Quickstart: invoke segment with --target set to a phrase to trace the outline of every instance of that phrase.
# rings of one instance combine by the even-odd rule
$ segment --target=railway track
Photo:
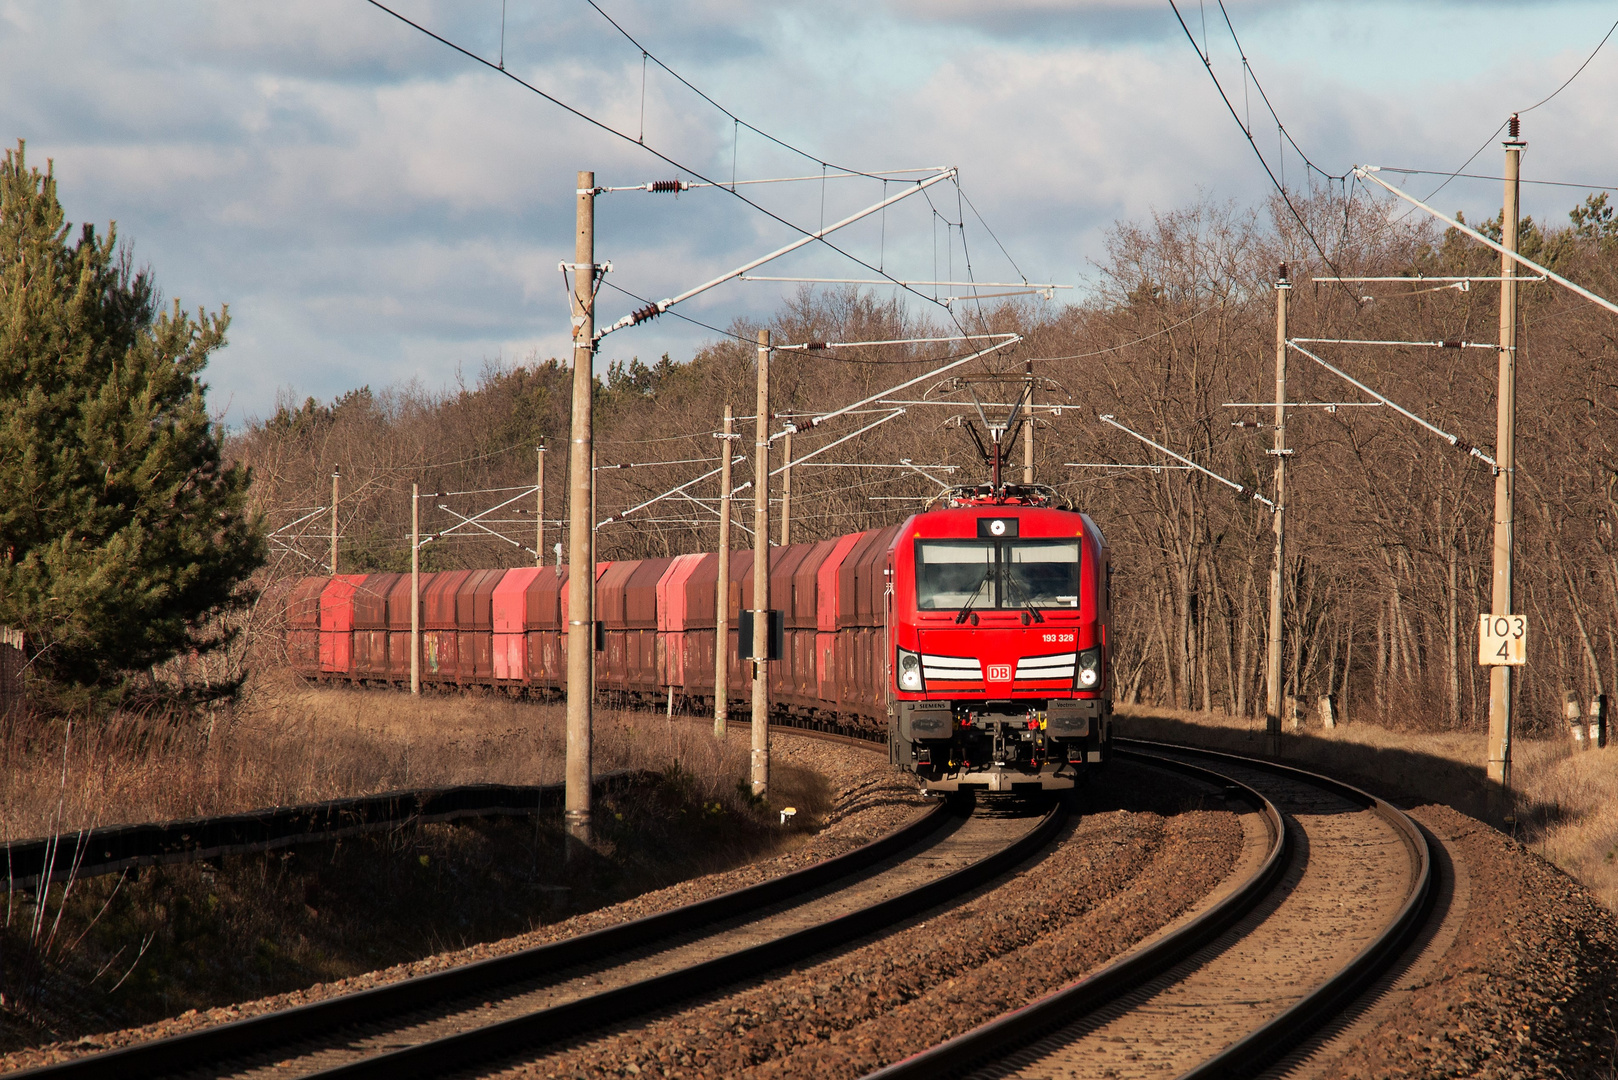
[[[1426,836],[1400,811],[1344,783],[1274,764],[1186,748],[1135,744],[1119,754],[1135,764],[1181,774],[1257,811],[1243,815],[1245,850],[1229,878],[1185,915],[1098,972],[973,1030],[871,1074],[872,1080],[916,1077],[1255,1076],[1293,1050],[1289,1065],[1308,1055],[1294,1049],[1388,969],[1423,926],[1434,887]],[[57,1077],[408,1077],[458,1072],[571,1042],[590,1030],[630,1021],[863,938],[994,881],[1047,844],[1062,826],[1061,804],[1041,816],[979,805],[969,814],[940,805],[894,834],[826,863],[684,908],[491,961],[22,1074]],[[825,732],[820,737],[880,750],[869,741]]]
[[[321,1076],[327,1078],[434,1076],[520,1050],[544,1046],[606,1022],[615,1023],[845,944],[978,888],[1013,869],[1055,837],[1067,815],[1067,802],[1054,802],[1038,814],[1024,805],[963,808],[941,802],[908,825],[853,852],[769,881],[668,912],[507,956],[300,1007],[36,1069],[18,1076],[68,1078]],[[882,745],[826,733],[823,737],[881,752]]]
[[[1424,831],[1398,809],[1348,784],[1283,765],[1188,748],[1132,743],[1129,759],[1210,779],[1222,778],[1259,805],[1270,843],[1262,859],[1249,859],[1245,878],[1210,897],[1198,911],[1092,975],[962,1035],[873,1073],[866,1080],[951,1076],[1045,1078],[1176,1076],[1183,1080],[1257,1076],[1318,1031],[1397,960],[1428,920],[1434,893],[1433,862]]]

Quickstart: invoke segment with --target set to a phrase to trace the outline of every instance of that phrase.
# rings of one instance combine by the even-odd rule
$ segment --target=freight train
[[[888,528],[770,549],[769,588],[780,658],[767,663],[773,712],[789,722],[887,736],[892,762],[916,773],[930,790],[1023,791],[1072,787],[1079,773],[1111,757],[1109,548],[1089,516],[1054,507],[1047,488],[958,488],[944,504]],[[739,707],[750,698],[750,673],[738,628],[744,612],[753,611],[753,551],[739,549],[730,555],[725,641],[718,642],[718,556],[712,553],[595,564],[597,688],[622,700],[661,704],[676,698],[702,709],[713,705],[716,646],[727,656],[729,695]],[[420,575],[420,679],[425,686],[486,686],[536,694],[562,692],[566,684],[568,568],[529,567],[428,573]],[[302,578],[286,587],[286,649],[291,667],[312,679],[402,685],[410,680],[411,576],[383,573]]]

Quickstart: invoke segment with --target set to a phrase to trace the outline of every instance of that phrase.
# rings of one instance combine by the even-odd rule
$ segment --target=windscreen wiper
[[[1032,615],[1034,622],[1041,623],[1045,621],[1043,615],[1033,604],[1028,594],[1017,581],[1015,574],[1010,572],[1009,567],[1004,579],[1021,598],[1023,608]]]
[[[954,621],[957,626],[966,621],[978,596],[982,593],[989,581],[988,574],[969,597],[957,614]]]

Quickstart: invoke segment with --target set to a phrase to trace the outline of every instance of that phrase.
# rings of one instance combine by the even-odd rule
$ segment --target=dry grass
[[[327,843],[70,881],[41,893],[9,888],[0,925],[0,1050],[160,1018],[176,1011],[283,991],[509,935],[700,874],[722,870],[800,842],[829,814],[834,796],[823,777],[783,763],[771,794],[803,809],[788,829],[746,791],[746,737],[714,741],[710,726],[648,712],[596,709],[595,771],[648,770],[660,780],[598,800],[595,841],[589,852],[568,851],[559,811],[526,821],[496,819],[399,829]],[[216,814],[400,789],[487,782],[539,785],[563,778],[564,707],[489,694],[424,694],[311,686],[281,672],[261,677],[237,707],[204,727],[154,712],[117,714],[91,723],[14,714],[0,722],[0,839],[19,839],[101,825]]]
[[[1523,843],[1586,885],[1608,908],[1618,912],[1618,744],[1576,753],[1569,739],[1518,739],[1513,746],[1513,783],[1517,793],[1516,835]],[[1490,817],[1485,780],[1486,736],[1481,732],[1402,733],[1367,723],[1351,723],[1328,731],[1316,726],[1284,735],[1284,760],[1362,782],[1373,790],[1411,805],[1438,802],[1487,821]],[[1189,743],[1236,752],[1263,753],[1263,722],[1223,715],[1144,707],[1120,707],[1119,734],[1130,737]]]
[[[0,840],[14,840],[87,827],[218,814],[386,791],[467,783],[543,784],[562,780],[564,759],[563,707],[493,695],[425,695],[311,686],[280,672],[260,677],[237,707],[203,727],[154,713],[123,713],[89,723],[18,714],[0,722]],[[746,771],[746,749],[738,737],[719,745],[697,725],[667,722],[658,714],[597,708],[595,726],[595,772],[634,768],[663,771],[675,762],[692,777],[698,798],[729,794]]]

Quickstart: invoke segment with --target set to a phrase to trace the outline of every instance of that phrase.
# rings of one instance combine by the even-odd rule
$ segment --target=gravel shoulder
[[[1505,834],[1445,806],[1426,805],[1408,811],[1444,845],[1456,867],[1451,941],[1434,963],[1417,969],[1395,986],[1386,1007],[1373,1014],[1369,1028],[1337,1057],[1309,1073],[1327,1080],[1459,1077],[1510,1078],[1606,1078],[1618,1075],[1618,920],[1582,885]]]
[[[883,753],[782,732],[772,733],[772,754],[778,764],[810,771],[824,778],[836,796],[823,828],[779,855],[719,873],[702,876],[538,928],[532,932],[444,953],[350,978],[316,984],[302,990],[206,1010],[194,1010],[166,1020],[138,1027],[12,1052],[0,1058],[0,1072],[8,1072],[165,1037],[350,993],[522,950],[654,914],[773,878],[845,853],[898,828],[930,808],[912,777],[890,768]]]

